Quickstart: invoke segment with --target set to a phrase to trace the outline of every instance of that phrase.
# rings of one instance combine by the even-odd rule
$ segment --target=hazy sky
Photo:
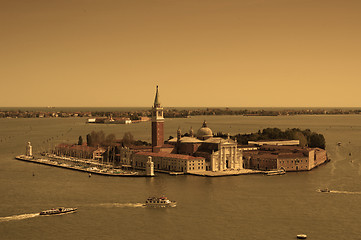
[[[0,0],[0,77],[1,83],[0,106],[151,106],[154,100],[155,86],[159,85],[161,103],[165,106],[220,106],[239,107],[278,106],[282,107],[297,106],[334,106],[361,107],[361,1],[333,0],[133,0]]]

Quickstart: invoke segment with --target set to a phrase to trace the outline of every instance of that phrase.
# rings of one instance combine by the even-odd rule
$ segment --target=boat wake
[[[331,190],[330,193],[346,194],[361,194],[361,192],[356,192],[342,191]]]
[[[317,192],[325,193],[329,193],[344,194],[361,194],[361,192],[353,192],[345,191],[329,190],[328,192],[322,191],[319,189],[318,188]]]
[[[32,218],[39,216],[39,213],[34,213],[30,214],[26,214],[16,215],[5,217],[0,217],[0,222],[4,222],[16,220],[22,220]]]
[[[96,206],[106,207],[110,207],[127,208],[135,208],[144,207],[144,204],[142,203],[102,203],[100,204],[96,204]]]

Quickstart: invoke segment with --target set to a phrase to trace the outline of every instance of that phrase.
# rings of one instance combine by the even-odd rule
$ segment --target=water
[[[192,126],[196,132],[205,118],[213,132],[223,131],[231,134],[253,132],[266,127],[278,127],[282,129],[298,127],[303,129],[307,128],[324,134],[327,142],[327,150],[332,161],[309,172],[289,173],[282,176],[267,177],[262,175],[253,175],[213,178],[190,176],[172,176],[161,174],[154,178],[114,178],[93,175],[90,179],[85,173],[18,161],[13,159],[15,155],[24,153],[26,141],[32,141],[35,150],[44,150],[60,142],[76,142],[79,135],[84,136],[92,130],[102,130],[106,133],[115,133],[119,139],[129,130],[138,139],[150,141],[150,122],[127,125],[90,125],[80,118],[58,119],[0,119],[0,239],[7,239],[203,239],[294,239],[297,234],[306,233],[310,239],[359,239],[361,220],[361,116],[353,115],[339,116],[290,116],[268,117],[218,116],[202,116],[185,119],[166,119],[165,128],[165,136],[175,136],[179,125],[185,133]],[[162,209],[144,208],[141,203],[149,196],[163,194],[178,202],[177,208]],[[39,211],[61,206],[78,208],[78,212],[59,216],[38,216]],[[320,193],[317,189],[326,188],[332,189],[330,193]],[[342,142],[341,146],[337,146],[337,142]]]

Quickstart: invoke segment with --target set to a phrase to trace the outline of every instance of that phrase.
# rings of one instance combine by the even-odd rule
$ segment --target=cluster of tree
[[[325,149],[326,142],[324,136],[315,132],[313,132],[309,129],[304,130],[298,129],[300,128],[287,129],[283,131],[278,128],[266,128],[255,133],[247,134],[238,134],[230,137],[233,139],[237,139],[238,142],[242,144],[246,144],[250,141],[254,141],[274,139],[300,140],[300,146],[316,147],[320,148]],[[219,131],[216,136],[225,138],[227,135]]]
[[[110,146],[115,145],[116,141],[116,138],[114,134],[112,134],[106,135],[103,131],[99,131],[97,132],[93,131],[89,134],[87,134],[86,138],[87,142],[87,146],[95,147],[100,146]],[[80,135],[78,144],[82,143],[83,142],[79,140],[83,140],[82,139]]]
[[[116,143],[119,143],[125,146],[135,145],[140,146],[148,146],[151,145],[147,142],[139,140],[135,140],[133,135],[129,132],[125,132],[122,139],[121,140],[117,140],[114,134],[110,134],[106,135],[103,131],[92,131],[91,133],[86,135],[86,142],[87,146],[95,147],[100,146],[107,147],[116,145]],[[82,136],[79,136],[78,142],[78,146],[83,144],[83,140]]]

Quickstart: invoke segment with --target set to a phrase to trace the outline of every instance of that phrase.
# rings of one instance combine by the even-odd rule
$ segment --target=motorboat
[[[283,169],[278,169],[280,170],[274,170],[268,171],[265,173],[267,176],[282,175],[286,173],[287,172]]]
[[[320,192],[330,192],[331,190],[327,188],[323,188],[325,189],[320,189]]]
[[[306,239],[307,237],[307,235],[305,234],[298,234],[297,237],[299,239]]]
[[[58,208],[54,208],[49,210],[45,210],[41,212],[40,211],[40,215],[53,215],[67,213],[73,212],[77,211],[77,208],[68,208],[60,207]]]
[[[163,196],[164,197],[149,197],[146,201],[144,205],[144,206],[151,207],[174,207],[176,206],[176,202],[174,201],[172,201]]]
[[[173,176],[182,175],[185,173],[183,172],[169,172],[170,175],[175,175]]]

